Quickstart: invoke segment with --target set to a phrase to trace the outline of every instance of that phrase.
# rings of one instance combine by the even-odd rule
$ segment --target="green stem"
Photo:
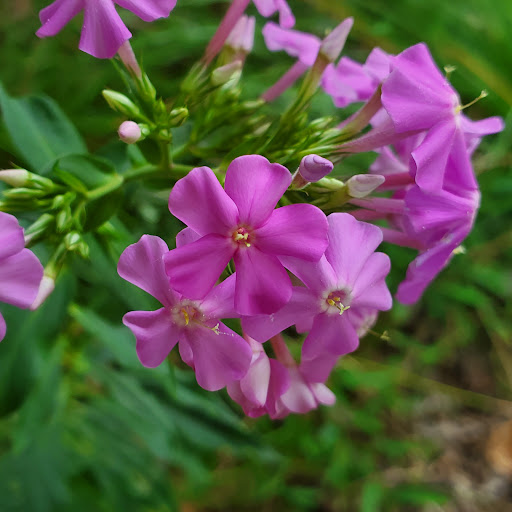
[[[118,174],[114,174],[111,180],[100,187],[88,191],[86,197],[88,201],[92,201],[101,197],[105,196],[111,192],[118,189],[122,185],[124,181],[123,177]]]

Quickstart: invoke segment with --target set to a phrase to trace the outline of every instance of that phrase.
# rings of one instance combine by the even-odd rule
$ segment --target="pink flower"
[[[84,22],[79,47],[83,51],[99,58],[112,58],[126,40],[130,39],[131,34],[115,10],[115,4],[129,10],[143,20],[148,22],[168,16],[176,4],[176,0],[57,0],[39,12],[42,25],[36,34],[40,37],[54,36],[74,17],[84,10]]]
[[[290,378],[287,370],[278,360],[268,357],[264,350],[263,345],[247,337],[250,346],[253,352],[251,364],[247,373],[241,380],[230,383],[227,388],[230,397],[242,407],[245,414],[251,417],[258,417],[268,413],[272,418],[277,415],[276,405],[279,399],[290,387]]]
[[[295,23],[295,19],[292,12],[287,3],[286,0],[253,0],[254,3],[259,13],[265,17],[269,17],[278,11],[279,15],[279,23],[282,27],[287,28],[293,27]]]
[[[210,391],[218,390],[233,381],[241,379],[247,372],[251,359],[251,349],[245,340],[220,322],[220,318],[232,318],[237,316],[233,309],[234,277],[230,277],[214,288],[200,301],[190,300],[179,294],[169,286],[162,258],[169,251],[164,241],[154,236],[144,235],[137,243],[130,246],[121,255],[118,266],[118,275],[154,296],[164,307],[155,311],[135,311],[127,313],[123,318],[123,323],[131,329],[136,338],[137,355],[144,366],[153,367],[160,365],[177,342],[183,360],[194,368],[199,385]]]
[[[309,331],[302,349],[302,365],[314,363],[307,373],[311,381],[324,382],[335,362],[335,357],[354,351],[359,346],[358,331],[368,318],[372,318],[376,310],[388,310],[391,306],[391,296],[385,282],[385,278],[389,271],[390,263],[387,255],[374,252],[382,240],[382,234],[379,228],[363,222],[356,221],[351,215],[344,213],[334,213],[329,216],[329,245],[324,255],[318,263],[305,262],[292,258],[281,258],[292,272],[304,283],[306,287],[294,287],[291,301],[277,312],[269,316],[242,317],[243,331],[261,343],[265,341],[291,325],[295,325],[299,332]]]
[[[262,156],[250,155],[237,158],[227,168],[224,190],[210,169],[206,167],[194,168],[188,175],[177,182],[170,194],[169,207],[171,213],[188,225],[199,237],[195,242],[174,249],[164,257],[166,270],[173,288],[187,297],[200,300],[208,293],[232,258],[236,267],[235,309],[242,314],[267,314],[277,311],[289,301],[292,293],[291,280],[278,256],[292,256],[298,259],[313,262],[319,260],[327,245],[327,221],[320,209],[308,204],[296,204],[274,209],[278,201],[291,183],[291,175],[286,168],[278,164],[272,164]]]
[[[43,267],[35,255],[29,250],[25,248],[23,230],[15,217],[6,213],[0,212],[0,301],[24,309],[29,308],[36,299],[43,276]],[[4,339],[6,332],[6,323],[0,313],[0,340]]]

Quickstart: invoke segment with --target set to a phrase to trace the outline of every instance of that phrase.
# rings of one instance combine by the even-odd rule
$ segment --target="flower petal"
[[[285,269],[275,256],[265,254],[255,248],[238,250],[234,257],[237,279],[235,293],[235,308],[240,314],[247,315],[269,314],[274,313],[280,309],[290,300],[292,293],[292,287],[290,279]]]
[[[15,216],[6,213],[0,212],[0,260],[6,258],[22,251],[25,246],[23,230]]]
[[[201,309],[207,318],[219,319],[220,318],[239,318],[240,314],[236,312],[234,305],[234,300],[236,281],[236,275],[232,274],[219,284],[212,289],[206,296],[201,303]]]
[[[328,245],[328,223],[324,213],[315,206],[308,204],[294,204],[274,210],[266,224],[254,232],[255,246],[264,252],[270,254],[289,256],[315,262],[320,259]]]
[[[74,17],[84,8],[84,0],[57,0],[40,11],[39,15],[42,25],[36,33],[37,37],[46,37],[55,35]]]
[[[368,258],[375,250],[382,240],[382,231],[376,226],[363,222],[358,221],[348,214],[344,213],[334,213],[328,216],[329,228],[329,245],[325,253],[326,258],[332,266],[340,284],[347,285],[352,285],[363,268]]]
[[[85,2],[84,15],[84,20],[79,47],[83,51],[92,55],[98,58],[113,58],[121,46],[126,40],[130,39],[132,34],[126,27],[116,11],[114,3],[110,1],[97,1],[93,2]]]
[[[339,356],[352,352],[358,348],[359,340],[355,329],[346,315],[328,314],[323,313],[316,316],[311,330],[304,342],[302,349],[302,356],[306,359],[311,359],[328,354]]]
[[[169,198],[169,208],[170,212],[200,235],[203,236],[211,233],[215,233],[227,236],[238,225],[238,209],[230,197],[226,194],[212,170],[207,167],[194,168],[186,177],[181,179],[174,185]]]
[[[141,363],[145,366],[151,368],[157,367],[161,364],[178,341],[181,331],[172,321],[171,314],[167,308],[162,308],[155,311],[133,311],[126,314],[123,318],[123,322],[133,333],[136,339],[136,348],[138,357]]]
[[[290,184],[292,179],[290,172],[283,166],[276,163],[272,164],[265,158],[259,155],[246,155],[234,159],[227,169],[225,183],[225,191],[238,207],[239,215],[239,222],[253,228],[257,228],[266,222],[272,213],[277,203]]]
[[[0,312],[0,340],[1,342],[4,338],[6,334],[6,325],[5,320],[1,314]]]
[[[203,237],[192,243],[172,250],[164,256],[165,270],[173,289],[189,299],[203,299],[210,292],[226,266],[232,257],[235,250],[226,238],[216,234],[212,234]]]
[[[240,388],[246,398],[256,406],[262,407],[266,403],[269,385],[271,370],[269,358],[264,352],[261,352],[256,359],[251,362],[251,365],[247,373],[240,381]]]
[[[301,373],[306,376],[308,381],[312,383],[322,383],[326,381],[339,359],[339,356],[328,354],[323,354],[311,359],[302,359],[300,366]]]
[[[391,264],[389,258],[386,254],[377,252],[372,254],[366,261],[364,268],[359,275],[354,284],[352,291],[352,299],[351,303],[353,306],[373,308],[380,310],[389,310],[392,305],[392,298],[385,282],[385,278],[389,273]]]
[[[175,303],[178,299],[170,287],[168,278],[165,272],[163,260],[163,256],[169,252],[168,248],[165,242],[158,237],[144,234],[138,242],[127,247],[120,257],[117,270],[119,275],[124,279],[145,291],[157,299],[165,306],[169,306]]]
[[[242,318],[242,328],[244,332],[257,341],[262,343],[299,321],[305,322],[305,316],[312,319],[319,311],[318,300],[314,294],[306,288],[302,287],[293,287],[293,292],[290,301],[282,308],[276,312],[269,315],[265,315],[247,316]]]
[[[141,2],[140,0],[115,0],[115,3],[132,12],[137,16],[146,22],[150,22],[160,18],[167,18],[176,5],[176,0],[145,0]]]
[[[218,332],[201,327],[194,329],[186,329],[185,336],[188,340],[193,353],[193,358],[197,381],[200,386],[210,391],[215,391],[224,387],[229,383],[243,378],[247,372],[252,358],[252,352],[247,341],[220,322]]]
[[[20,308],[29,308],[36,298],[43,275],[43,268],[37,257],[28,249],[23,250],[11,256],[0,261],[0,301],[11,304]]]
[[[177,234],[176,239],[176,247],[180,247],[191,243],[196,241],[202,237],[200,235],[190,228],[186,227]]]
[[[318,262],[311,262],[289,257],[281,257],[279,258],[283,265],[297,277],[311,290],[320,296],[325,291],[334,287],[338,280],[331,265],[323,255]]]

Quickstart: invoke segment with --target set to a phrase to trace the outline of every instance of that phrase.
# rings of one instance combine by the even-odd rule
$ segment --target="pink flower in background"
[[[188,225],[200,237],[195,241],[170,251],[164,258],[167,272],[173,289],[192,299],[201,299],[209,292],[229,262],[233,257],[236,270],[235,307],[238,312],[245,315],[274,313],[288,302],[292,293],[291,280],[278,256],[292,256],[300,260],[314,262],[319,260],[327,245],[327,219],[321,210],[309,204],[295,204],[273,210],[293,179],[288,170],[279,164],[272,164],[260,155],[249,155],[237,158],[230,164],[226,173],[224,190],[212,170],[206,167],[194,168],[188,175],[177,182],[170,194],[169,207],[171,213]]]
[[[98,58],[113,58],[121,46],[125,41],[131,38],[131,34],[116,11],[115,4],[127,9],[143,20],[148,22],[167,17],[176,5],[176,0],[57,0],[40,11],[41,28],[35,33],[40,37],[47,37],[56,35],[70,20],[84,10],[84,20],[79,47],[81,50]]]
[[[30,308],[36,298],[43,275],[43,267],[37,258],[29,249],[25,249],[23,230],[15,217],[6,213],[0,212],[0,301],[24,309]],[[0,313],[0,340],[4,339],[6,332],[6,326],[5,321]]]
[[[359,344],[358,331],[364,322],[378,310],[389,310],[393,301],[384,280],[390,269],[389,256],[374,252],[383,239],[379,227],[355,220],[351,215],[344,213],[329,214],[329,245],[318,263],[300,261],[294,258],[281,258],[288,268],[304,283],[306,287],[294,287],[290,302],[274,314],[267,316],[242,317],[242,325],[245,332],[259,342],[263,342],[294,324],[299,332],[309,331],[302,349],[302,363],[323,358],[313,371],[308,372],[308,377],[311,381],[324,382],[333,365],[335,357],[354,351]]]
[[[244,339],[220,322],[220,318],[231,318],[239,316],[233,310],[234,276],[230,277],[209,291],[201,301],[192,301],[179,294],[169,286],[162,259],[168,251],[167,245],[159,237],[144,235],[139,242],[128,247],[121,255],[118,266],[118,274],[128,281],[154,296],[164,307],[155,311],[132,311],[123,316],[123,323],[131,329],[136,338],[137,355],[144,366],[153,367],[160,365],[174,346],[179,342],[179,349],[183,360],[194,368],[199,385],[210,391],[218,390],[233,381],[239,380],[247,373],[251,360],[252,351]]]
[[[295,23],[295,19],[291,10],[286,1],[287,0],[253,0],[254,4],[261,15],[268,18],[278,11],[279,15],[279,25],[287,29],[293,27]]]

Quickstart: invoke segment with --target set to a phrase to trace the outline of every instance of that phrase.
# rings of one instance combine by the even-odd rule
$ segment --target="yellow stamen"
[[[452,65],[446,65],[444,68],[445,74],[447,79],[448,78],[449,78],[452,73],[456,70],[456,67]]]
[[[189,314],[188,313],[185,308],[182,308],[181,311],[184,317],[185,321],[185,325],[187,326],[189,324],[190,320]]]
[[[488,92],[486,90],[482,90],[482,91],[479,96],[472,101],[467,104],[462,106],[460,105],[455,109],[456,113],[457,113],[471,106],[480,100],[488,96]]]
[[[218,335],[220,334],[219,327],[220,324],[218,323],[212,328],[211,329],[214,333]]]

